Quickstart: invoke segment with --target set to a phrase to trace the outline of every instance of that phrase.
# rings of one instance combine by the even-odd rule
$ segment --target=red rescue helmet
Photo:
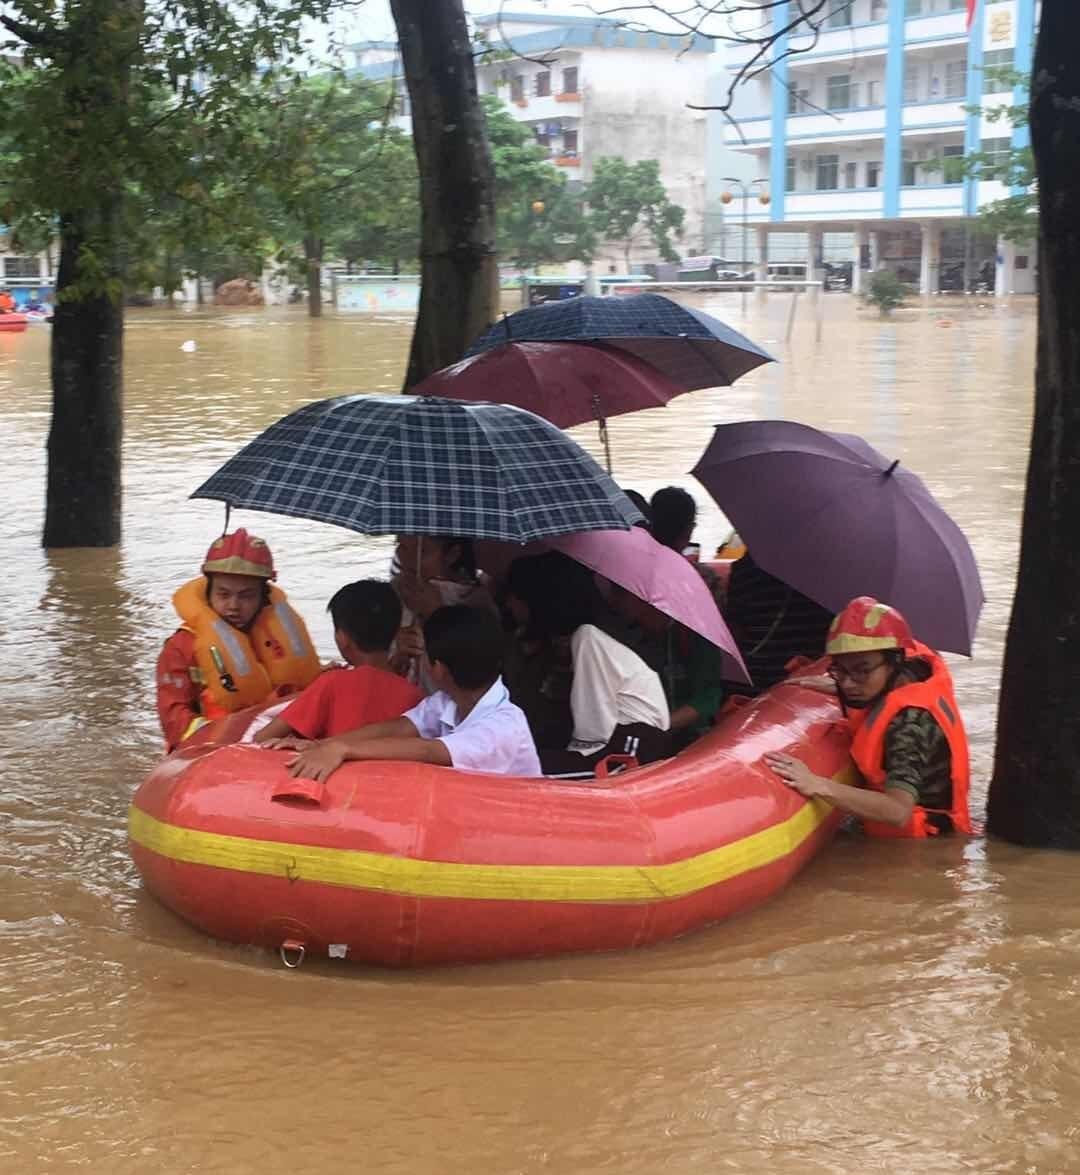
[[[213,573],[251,576],[271,580],[276,578],[272,555],[265,541],[249,534],[243,527],[230,534],[224,534],[211,544],[201,569],[204,574]]]
[[[852,600],[833,620],[827,638],[826,653],[831,656],[872,651],[900,650],[906,652],[914,651],[914,637],[904,617],[895,609],[868,596],[863,596]]]

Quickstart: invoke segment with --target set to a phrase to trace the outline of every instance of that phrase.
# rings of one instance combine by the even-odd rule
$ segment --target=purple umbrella
[[[984,599],[978,569],[967,539],[915,474],[882,455],[857,435],[827,432],[790,421],[757,421],[718,426],[710,444],[692,472],[739,532],[758,565],[825,607],[838,611],[855,596],[870,595],[901,610],[919,639],[934,648],[970,655],[977,619]]]

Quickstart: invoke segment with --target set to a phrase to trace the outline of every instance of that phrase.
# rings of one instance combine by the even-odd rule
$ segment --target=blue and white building
[[[947,286],[963,258],[973,217],[981,205],[1008,194],[1006,186],[963,175],[953,160],[973,151],[1005,150],[1027,144],[1028,128],[989,120],[973,110],[1025,100],[1024,90],[1000,93],[984,70],[1001,65],[1030,74],[1036,23],[1036,0],[979,0],[971,29],[967,28],[965,0],[837,0],[816,41],[804,33],[781,39],[778,51],[791,50],[773,69],[739,86],[732,111],[746,142],[725,131],[727,145],[747,154],[742,173],[756,182],[755,191],[768,190],[769,202],[748,201],[747,218],[755,232],[758,265],[779,254],[777,234],[796,234],[811,277],[820,276],[826,242],[842,241],[853,266],[853,287],[858,291],[870,270],[889,265],[930,295]],[[1000,241],[989,252],[997,294],[1029,292],[1034,288],[1035,250]],[[723,66],[729,80],[757,47],[736,45],[728,47]],[[758,16],[780,32],[789,22],[785,8],[778,6]],[[714,76],[712,101],[727,83]]]

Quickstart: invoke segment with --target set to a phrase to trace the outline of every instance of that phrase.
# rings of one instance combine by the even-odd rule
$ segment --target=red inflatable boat
[[[384,762],[346,764],[324,786],[288,777],[288,754],[230,742],[247,723],[240,715],[209,728],[201,745],[187,745],[163,761],[140,788],[130,809],[129,832],[133,858],[149,890],[181,917],[218,939],[279,949],[293,965],[306,953],[399,967],[636,947],[658,942],[755,906],[784,886],[827,842],[840,818],[825,802],[806,802],[760,762],[767,750],[792,749],[818,773],[840,777],[850,771],[847,740],[834,700],[796,685],[782,685],[722,720],[710,734],[673,759],[602,779],[579,782],[487,776],[428,765]]]
[[[5,313],[0,313],[0,332],[21,332],[26,330],[28,320],[26,315],[18,312],[9,312]]]

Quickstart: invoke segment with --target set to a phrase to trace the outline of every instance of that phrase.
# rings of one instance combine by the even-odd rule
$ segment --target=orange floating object
[[[18,312],[10,312],[6,313],[0,313],[0,332],[21,332],[26,330],[28,320],[26,315]]]
[[[247,723],[241,714],[207,727],[158,766],[137,792],[129,813],[131,853],[148,889],[177,914],[215,938],[278,949],[292,966],[305,954],[402,967],[638,947],[658,942],[753,907],[783,887],[829,840],[841,816],[822,801],[807,802],[778,779],[761,761],[766,751],[791,750],[819,774],[843,777],[851,770],[847,738],[833,699],[789,683],[722,717],[716,729],[674,758],[603,779],[578,781],[500,777],[408,762],[347,763],[323,785],[288,777],[290,754],[232,742]]]

